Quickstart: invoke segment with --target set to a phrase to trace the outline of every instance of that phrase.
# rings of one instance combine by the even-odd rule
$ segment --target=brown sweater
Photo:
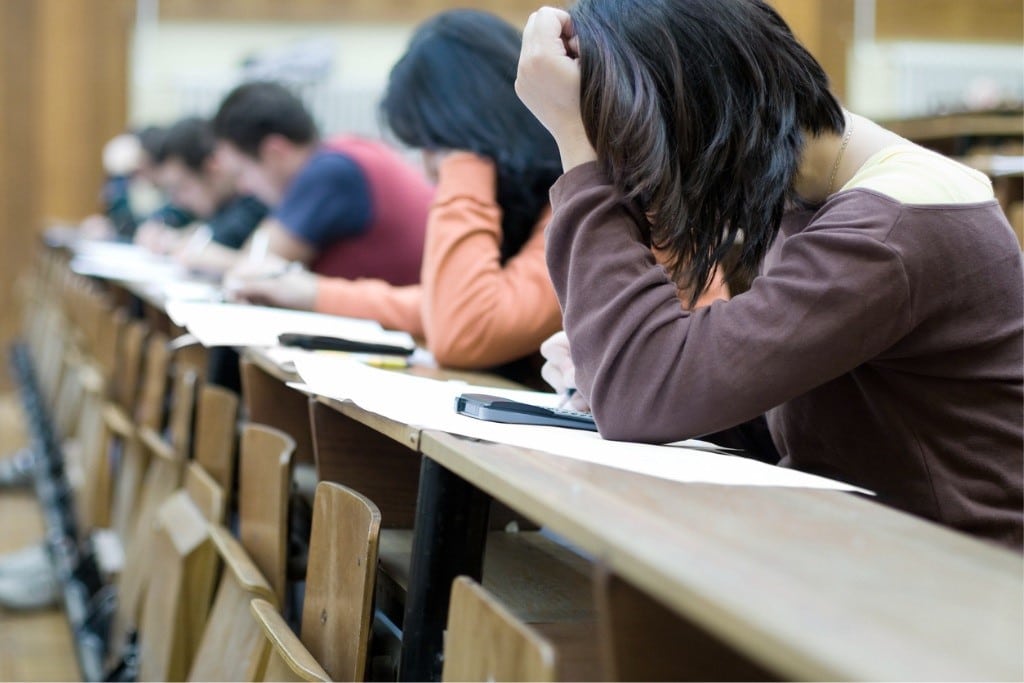
[[[787,465],[875,490],[882,501],[938,522],[1018,548],[1022,546],[1024,447],[1024,275],[1020,250],[997,202],[936,207],[905,205],[871,190],[855,189],[835,194],[819,211],[787,213],[779,234],[749,292],[692,313],[680,310],[673,287],[643,244],[616,191],[593,162],[570,171],[552,188],[553,217],[548,230],[547,261],[563,311],[580,391],[589,399],[602,434],[613,439],[666,442],[718,431],[767,412],[771,433]]]

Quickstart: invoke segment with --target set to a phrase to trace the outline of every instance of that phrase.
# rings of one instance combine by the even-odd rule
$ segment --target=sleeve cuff
[[[610,184],[608,180],[597,161],[592,161],[577,166],[565,173],[555,182],[550,191],[551,205],[555,209],[567,202],[575,194],[585,188]]]

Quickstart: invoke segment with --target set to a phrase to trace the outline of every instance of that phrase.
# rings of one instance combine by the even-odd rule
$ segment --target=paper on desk
[[[111,280],[145,283],[162,283],[186,279],[189,273],[180,265],[169,261],[151,260],[133,260],[127,257],[122,260],[97,259],[90,256],[74,256],[69,265],[72,271],[81,275]]]
[[[364,409],[404,424],[545,452],[555,455],[681,482],[698,482],[733,485],[796,487],[864,491],[855,487],[821,477],[748,459],[686,448],[685,444],[663,446],[603,440],[597,433],[555,427],[502,424],[482,421],[457,414],[454,409],[455,396],[465,392],[485,393],[550,407],[557,405],[559,398],[556,394],[482,387],[456,382],[444,382],[368,367],[343,358],[309,356],[295,358],[296,368],[309,392],[338,400],[349,400]]]
[[[72,249],[76,255],[85,259],[110,263],[168,261],[167,257],[155,253],[145,248],[129,243],[98,240],[79,239],[72,244]]]
[[[276,346],[279,334],[294,333],[330,336],[363,342],[396,345],[412,345],[412,338],[406,333],[385,330],[375,321],[334,316],[276,308],[235,304],[177,301],[168,301],[167,313],[176,324],[183,326],[205,347],[226,346]]]

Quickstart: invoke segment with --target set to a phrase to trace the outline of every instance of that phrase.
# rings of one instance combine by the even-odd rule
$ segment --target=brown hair
[[[731,271],[755,272],[777,232],[786,200],[795,199],[792,188],[806,133],[842,132],[845,118],[820,65],[795,38],[781,17],[762,0],[581,0],[570,10],[581,56],[581,110],[585,130],[605,171],[625,198],[640,205],[633,215],[647,217],[646,231],[652,244],[670,254],[672,275],[682,286],[692,288],[696,300],[717,264]],[[736,243],[740,254],[731,266],[724,261]]]

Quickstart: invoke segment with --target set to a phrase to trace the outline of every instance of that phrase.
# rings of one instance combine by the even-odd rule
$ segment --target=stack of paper
[[[352,402],[364,409],[404,424],[545,452],[560,456],[682,482],[699,482],[734,485],[801,487],[843,490],[861,490],[843,483],[789,469],[768,465],[754,460],[688,448],[688,442],[664,446],[609,441],[592,432],[554,427],[503,424],[478,420],[457,414],[454,408],[455,397],[462,393],[485,393],[550,407],[557,405],[558,397],[554,394],[483,387],[461,383],[437,381],[392,371],[376,369],[342,358],[309,356],[295,359],[296,368],[304,383],[303,390],[333,399]]]
[[[238,304],[168,301],[167,314],[177,325],[185,327],[204,346],[252,346],[263,347],[276,346],[279,334],[290,333],[327,336],[367,343],[412,347],[413,339],[407,333],[385,330],[375,321],[326,315],[302,311]]]

